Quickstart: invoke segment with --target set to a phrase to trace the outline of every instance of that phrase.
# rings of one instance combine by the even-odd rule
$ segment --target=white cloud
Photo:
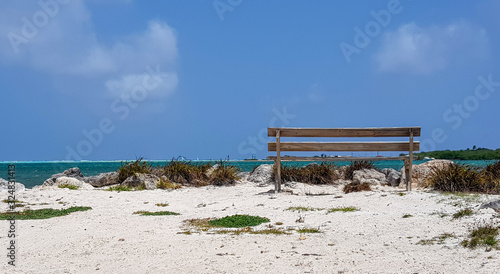
[[[380,50],[374,55],[374,59],[378,65],[378,69],[383,72],[402,72],[420,74],[427,74],[445,69],[458,62],[464,61],[464,57],[469,61],[475,61],[484,59],[488,54],[488,40],[486,30],[472,25],[466,22],[462,21],[445,26],[435,26],[424,28],[418,26],[414,23],[407,24],[402,26],[395,32],[389,32],[384,35]]]
[[[19,5],[13,2],[0,2],[0,36],[7,37],[11,36],[21,37],[23,40],[1,39],[0,44],[0,61],[17,66],[28,67],[56,77],[70,76],[74,79],[81,79],[83,85],[87,82],[100,82],[103,88],[100,93],[107,92],[111,95],[118,96],[122,93],[130,93],[130,89],[146,73],[146,67],[160,67],[164,77],[163,82],[153,91],[158,95],[164,95],[172,93],[177,87],[178,79],[175,69],[175,64],[178,57],[177,40],[174,29],[162,21],[150,21],[144,31],[119,38],[110,42],[100,42],[92,21],[92,15],[83,0],[73,0],[64,5],[54,0],[43,0],[44,3],[53,3],[49,10],[36,2]],[[26,35],[25,18],[34,26],[35,35]],[[45,13],[47,19],[44,24],[34,24],[35,16]],[[120,3],[129,1],[116,1]]]
[[[144,73],[142,74],[133,74],[121,76],[119,79],[112,79],[107,81],[105,85],[110,94],[117,97],[124,95],[126,96],[139,97],[143,95],[149,98],[159,98],[173,93],[178,83],[178,78],[176,73],[160,73],[153,75],[149,73]]]

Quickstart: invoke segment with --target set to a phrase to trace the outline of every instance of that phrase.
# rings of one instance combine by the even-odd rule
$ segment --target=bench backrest
[[[392,128],[268,128],[268,137],[277,137],[277,142],[270,142],[268,145],[268,151],[278,151],[278,147],[277,143],[279,143],[279,151],[410,151],[412,146],[413,151],[419,151],[420,147],[420,142],[413,142],[413,137],[419,137],[421,132],[421,127],[394,127]],[[373,137],[410,137],[410,140],[405,142],[281,142],[280,137]]]

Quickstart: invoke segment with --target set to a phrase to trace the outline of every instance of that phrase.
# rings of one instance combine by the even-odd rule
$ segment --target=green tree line
[[[425,157],[440,159],[461,160],[496,160],[500,159],[500,149],[495,150],[483,148],[476,148],[474,145],[473,149],[459,150],[450,150],[434,151],[417,153],[414,155],[421,159]]]

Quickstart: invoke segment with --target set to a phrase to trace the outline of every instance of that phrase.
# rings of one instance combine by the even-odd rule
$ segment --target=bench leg
[[[281,162],[277,160],[275,160],[275,165],[277,172],[276,176],[277,176],[275,184],[275,193],[281,192]]]
[[[412,176],[411,171],[412,173],[412,165],[411,160],[405,160],[405,178],[407,186],[407,191],[411,191]]]

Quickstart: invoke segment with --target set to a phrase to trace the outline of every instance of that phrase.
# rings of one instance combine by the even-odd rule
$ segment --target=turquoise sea
[[[73,167],[77,167],[81,169],[82,173],[86,176],[92,176],[101,173],[116,171],[124,162],[120,161],[93,161],[71,162],[52,162],[0,162],[0,177],[7,180],[8,178],[7,172],[9,164],[14,164],[16,168],[16,181],[22,183],[28,188],[32,188],[33,186],[40,185],[54,174],[63,172],[63,171]],[[255,167],[262,164],[272,164],[272,161],[242,161],[235,160],[228,163],[238,167],[244,172],[250,172]],[[380,168],[393,168],[397,170],[401,169],[403,165],[403,161],[375,161],[374,164]],[[454,161],[458,163],[472,165],[474,166],[483,167],[495,161]],[[293,165],[304,166],[312,162],[283,162],[284,165]],[[167,164],[170,160],[166,161],[147,161],[156,166]],[[191,161],[193,163],[202,165],[208,163],[215,163],[215,161]],[[350,162],[333,162],[337,165],[341,166],[350,164]],[[415,161],[416,165],[426,161]]]

